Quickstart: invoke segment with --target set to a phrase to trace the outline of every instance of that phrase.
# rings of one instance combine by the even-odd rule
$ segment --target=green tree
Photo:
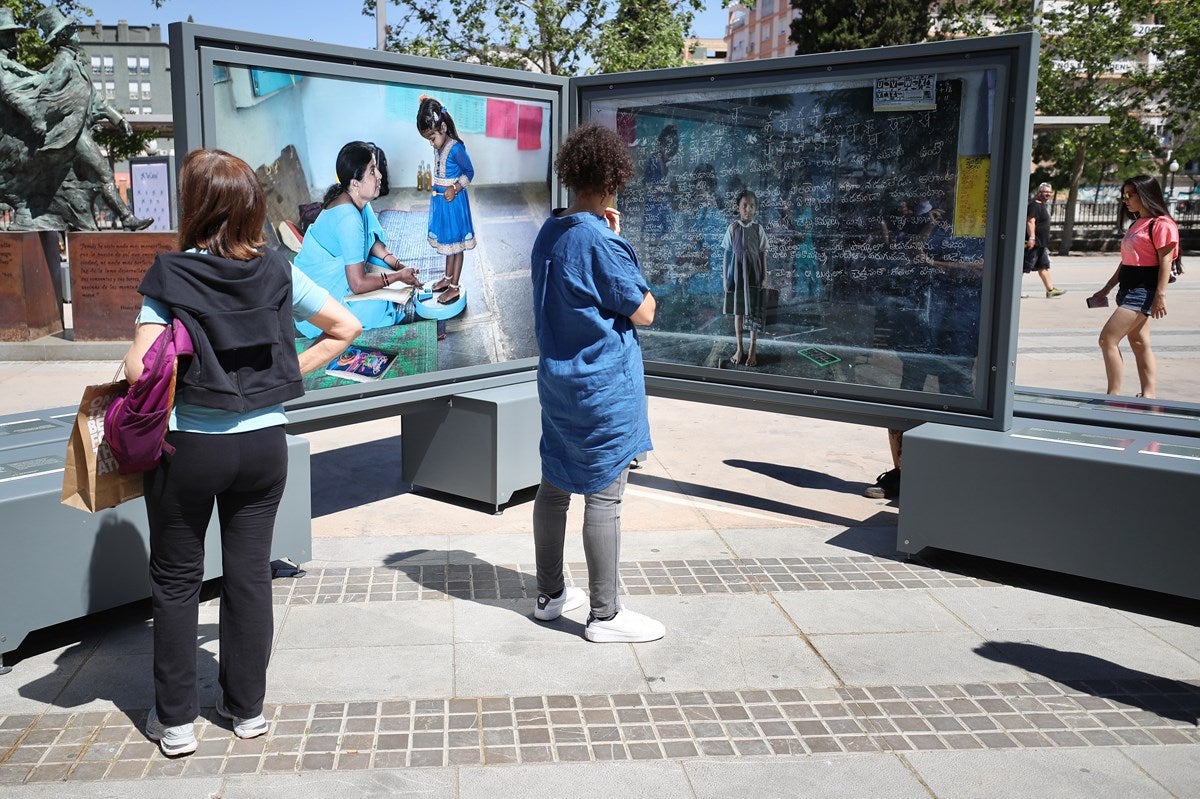
[[[131,135],[126,135],[120,128],[113,126],[106,126],[93,131],[93,138],[106,152],[109,162],[110,168],[115,168],[115,164],[143,154],[148,144],[163,135],[157,128],[145,131],[133,131]]]
[[[558,75],[576,75],[589,65],[607,70],[670,66],[680,64],[684,39],[692,20],[691,10],[703,8],[703,0],[623,0],[614,14],[608,0],[450,0],[436,5],[425,0],[391,0],[391,5],[400,8],[399,21],[388,25],[388,49],[404,53]],[[376,0],[364,0],[363,14],[374,15]],[[648,28],[640,31],[635,28],[638,19],[645,19]]]
[[[791,7],[801,12],[792,22],[789,40],[797,45],[796,54],[820,53],[922,42],[929,37],[933,20],[929,3],[918,0],[791,0]]]
[[[1139,116],[1152,98],[1154,78],[1136,57],[1148,45],[1137,25],[1151,16],[1155,0],[1069,0],[1044,6],[1041,16],[1035,16],[1030,0],[971,0],[948,9],[940,23],[944,31],[975,35],[1035,30],[1041,33],[1036,112],[1045,116],[1109,116],[1109,124],[1041,134],[1035,142],[1035,152],[1055,161],[1057,185],[1069,189],[1060,252],[1065,255],[1073,242],[1075,213],[1080,187],[1089,163],[1124,166],[1123,173],[1140,155],[1157,152],[1157,144],[1151,132],[1140,122]]]
[[[690,0],[682,5],[668,0],[622,0],[614,17],[603,25],[594,50],[595,61],[602,73],[675,67],[683,65],[683,43],[691,28],[694,12],[703,9],[703,0]]]
[[[409,54],[559,75],[575,75],[588,54],[607,9],[606,0],[450,0],[436,4],[423,0],[393,0],[392,4],[400,9],[399,22],[388,25],[388,49]],[[364,14],[373,15],[376,0],[364,0]]]
[[[34,18],[44,6],[56,6],[68,17],[90,16],[92,12],[89,8],[75,0],[49,0],[45,3],[40,0],[0,0],[0,5],[11,9],[17,22],[30,27],[18,36],[18,47],[16,60],[34,69],[42,67],[52,59],[53,55],[34,25]]]
[[[1200,160],[1200,0],[1174,0],[1156,7],[1155,16],[1162,26],[1152,30],[1150,34],[1152,50],[1161,62],[1154,74],[1158,79],[1152,87],[1165,113],[1165,129],[1170,132],[1169,146],[1172,150],[1172,156],[1182,164]]]

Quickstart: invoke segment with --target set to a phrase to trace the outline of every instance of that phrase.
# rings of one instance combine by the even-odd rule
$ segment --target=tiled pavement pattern
[[[199,753],[170,762],[140,732],[152,698],[150,622],[145,608],[91,617],[64,631],[41,631],[0,679],[0,797],[18,799],[247,799],[290,794],[335,799],[490,799],[513,796],[570,796],[576,799],[778,799],[783,796],[908,799],[1200,797],[1200,604],[940,553],[907,562],[895,553],[897,505],[860,496],[868,480],[888,466],[882,430],[650,398],[656,448],[625,498],[622,583],[631,605],[667,624],[668,637],[652,644],[597,647],[581,639],[586,608],[553,625],[532,623],[531,502],[516,503],[498,517],[396,485],[401,460],[395,440],[379,441],[379,422],[314,435],[314,545],[307,578],[276,581],[276,639],[268,682],[269,734],[239,742],[212,710],[220,652],[215,602],[201,608]],[[111,377],[111,363],[102,363],[92,377],[52,363],[0,372],[0,406],[13,411]],[[1089,338],[1074,360],[1053,362],[1054,372],[1083,386],[1095,382],[1094,340]],[[569,582],[585,585],[577,522],[567,552]],[[1021,325],[1039,313],[1070,314],[1061,303],[1028,299]],[[338,475],[392,475],[348,495]],[[1178,397],[1200,371],[1177,368],[1168,382]]]
[[[200,749],[189,758],[168,761],[140,732],[144,711],[133,721],[123,711],[0,716],[0,784],[62,780],[83,781],[307,771],[753,756],[1034,748],[1144,746],[1200,743],[1200,683],[1164,680],[1094,682],[1073,688],[1050,682],[807,689],[498,697],[281,705],[266,709],[272,722],[270,734],[250,741],[235,740],[210,707],[197,725]]]
[[[928,566],[868,556],[828,557],[648,561],[622,562],[621,576],[624,592],[630,595],[669,595],[896,589],[971,588],[997,584],[982,578],[936,570]],[[533,599],[537,594],[534,565],[479,564],[407,564],[390,567],[326,568],[309,570],[303,579],[274,581],[275,604],[307,604],[459,598],[476,600]],[[567,563],[564,570],[568,584],[586,586],[586,563]]]

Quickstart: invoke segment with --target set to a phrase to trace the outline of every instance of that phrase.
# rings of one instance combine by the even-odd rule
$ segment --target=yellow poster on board
[[[958,167],[954,225],[954,235],[965,237],[983,237],[985,233],[990,169],[990,156],[959,156]]]

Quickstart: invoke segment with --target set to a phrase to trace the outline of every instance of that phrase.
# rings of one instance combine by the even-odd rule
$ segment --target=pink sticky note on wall
[[[518,109],[517,130],[517,140],[518,150],[536,150],[542,148],[542,131],[543,109],[539,106],[521,104]]]
[[[517,138],[517,119],[518,107],[516,102],[488,98],[486,114],[486,135],[490,137],[510,139]]]

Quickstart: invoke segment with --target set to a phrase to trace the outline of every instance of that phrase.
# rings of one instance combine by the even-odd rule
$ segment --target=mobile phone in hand
[[[1107,296],[1090,296],[1086,298],[1086,303],[1088,308],[1097,308],[1108,307],[1109,301]]]

